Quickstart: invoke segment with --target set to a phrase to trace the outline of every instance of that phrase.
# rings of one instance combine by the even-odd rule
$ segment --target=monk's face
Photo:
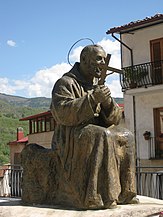
[[[106,56],[107,56],[105,52],[102,48],[96,48],[95,50],[91,52],[88,58],[87,66],[88,70],[87,73],[88,73],[94,77],[99,78],[101,77],[101,73],[106,60]]]

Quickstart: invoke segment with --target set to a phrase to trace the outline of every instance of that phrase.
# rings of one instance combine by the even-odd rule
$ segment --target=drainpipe
[[[131,48],[119,39],[113,34],[115,33],[112,33],[112,37],[119,42],[120,42],[120,44],[124,46],[130,51],[131,59],[131,66],[133,66],[133,52]]]
[[[134,129],[134,134],[136,149],[136,166],[139,166],[139,159],[137,155],[137,146],[136,131],[136,109],[135,96],[133,96],[133,113]],[[124,46],[130,51],[131,61],[131,65],[133,68],[133,52],[131,48],[118,38],[113,34],[115,33],[113,33],[111,34],[113,38],[119,42],[120,42],[120,44]],[[120,33],[120,37],[121,39],[121,35]],[[122,57],[122,52],[121,55]],[[122,63],[122,60],[121,61]]]

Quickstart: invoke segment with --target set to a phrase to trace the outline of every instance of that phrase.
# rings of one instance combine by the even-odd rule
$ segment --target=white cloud
[[[15,47],[16,46],[16,42],[12,40],[8,40],[7,42],[7,46],[8,45],[12,47]]]
[[[15,94],[14,86],[10,84],[8,79],[6,78],[1,78],[0,76],[0,85],[1,83],[0,88],[0,93],[11,94]]]
[[[107,52],[105,53],[111,54],[111,57],[109,65],[113,67],[120,68],[121,68],[120,55],[120,46],[119,42],[115,41],[111,41],[110,39],[104,39],[106,38],[102,39],[103,40],[97,43],[97,44],[101,45],[104,49]]]
[[[115,76],[112,81],[110,78],[108,78],[106,84],[109,88],[111,92],[111,96],[114,97],[123,97],[123,92],[122,94],[120,83],[118,77],[117,80]],[[110,81],[108,80],[110,79]]]
[[[1,82],[0,88],[0,92],[3,93],[14,95],[14,94],[23,96],[28,97],[37,97],[42,96],[47,97],[51,97],[51,94],[54,83],[65,73],[69,71],[71,67],[69,64],[65,63],[61,63],[53,66],[50,68],[40,70],[36,72],[36,73],[31,79],[27,80],[9,80],[6,78],[0,78],[0,84]]]
[[[69,71],[71,67],[70,65],[65,63],[63,63],[55,65],[50,68],[39,70],[35,75],[30,81],[30,83],[28,87],[27,88],[28,94],[30,97],[37,96],[42,96],[51,97],[51,93],[54,83],[65,73]]]
[[[79,62],[80,60],[80,54],[83,48],[84,47],[80,46],[78,47],[73,50],[71,51],[73,52],[70,52],[69,60],[71,65],[75,62]]]
[[[6,93],[9,94],[14,94],[29,97],[39,97],[37,96],[51,97],[51,92],[54,84],[64,73],[69,71],[71,67],[68,63],[61,63],[53,66],[49,68],[42,69],[36,72],[34,76],[30,79],[24,80],[20,80],[10,81],[6,78],[0,78],[1,85],[0,86],[0,92]],[[108,53],[112,53],[110,63],[109,65],[118,68],[120,68],[120,52],[119,43],[116,41],[114,42],[109,39],[104,39],[101,41],[97,43],[104,47],[104,50]],[[121,91],[121,88],[119,80],[119,75],[115,73],[112,75],[108,76],[106,80],[106,84],[108,85],[111,90],[113,98],[114,97],[122,97],[123,95]],[[79,46],[73,50],[72,51],[70,55],[70,62],[73,63],[77,61],[79,61],[80,53],[83,47]]]

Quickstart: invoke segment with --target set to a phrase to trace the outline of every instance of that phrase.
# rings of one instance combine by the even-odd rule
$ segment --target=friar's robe
[[[67,73],[62,76],[55,84],[52,93],[51,111],[56,123],[56,125],[52,141],[52,148],[56,151],[60,164],[59,168],[60,178],[58,188],[58,201],[78,207],[82,208],[101,207],[115,200],[120,203],[124,203],[130,200],[136,195],[135,184],[135,175],[134,142],[132,134],[127,130],[116,126],[119,122],[121,118],[121,110],[113,99],[106,115],[106,112],[99,103],[95,106],[91,96],[94,86],[86,81],[79,72],[79,63],[75,63],[74,67]]]

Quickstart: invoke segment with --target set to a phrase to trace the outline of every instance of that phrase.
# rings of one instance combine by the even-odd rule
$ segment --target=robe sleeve
[[[53,116],[57,123],[62,125],[69,126],[76,126],[84,123],[88,121],[94,117],[94,113],[93,108],[91,104],[90,95],[86,93],[83,95],[81,92],[81,87],[75,80],[75,79],[65,76],[62,77],[62,78],[58,80],[54,86],[52,93],[51,111]]]
[[[112,99],[112,102],[110,106],[107,110],[107,111],[106,113],[106,109],[101,108],[101,112],[100,115],[103,122],[106,128],[107,127],[108,127],[112,125],[112,124],[117,125],[118,125],[120,121],[122,118],[122,112],[120,108],[116,102],[115,103],[114,99]]]

